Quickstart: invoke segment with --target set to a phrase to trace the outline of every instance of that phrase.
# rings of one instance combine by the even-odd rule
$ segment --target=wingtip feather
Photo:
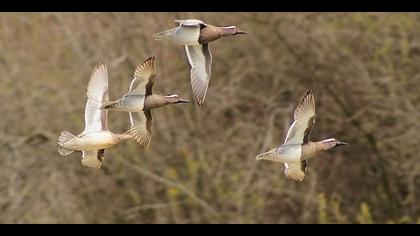
[[[150,56],[152,57],[147,58],[143,63],[138,66],[137,67],[134,74],[134,77],[140,78],[143,77],[149,77],[156,74],[156,69],[155,56]]]

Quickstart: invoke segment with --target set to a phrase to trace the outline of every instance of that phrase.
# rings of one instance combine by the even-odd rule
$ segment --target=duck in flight
[[[120,111],[129,112],[129,116],[131,125],[129,132],[138,143],[142,149],[146,149],[150,143],[152,131],[151,132],[152,122],[152,114],[151,110],[160,107],[172,104],[189,103],[189,100],[184,99],[175,94],[166,96],[153,93],[152,89],[155,81],[156,74],[155,57],[150,57],[142,64],[137,67],[134,74],[134,77],[130,85],[129,91],[118,99],[119,100],[104,103],[101,108],[106,110],[115,111]]]
[[[93,70],[90,79],[87,90],[87,102],[85,108],[85,128],[83,132],[76,136],[67,131],[63,131],[58,138],[58,150],[61,155],[64,156],[68,155],[75,151],[82,151],[82,157],[81,164],[87,167],[99,169],[103,161],[105,149],[112,147],[122,141],[133,137],[128,133],[117,134],[108,130],[107,117],[107,110],[100,109],[103,102],[108,102],[108,75],[105,63],[98,63]]]
[[[285,163],[285,175],[290,179],[297,181],[303,181],[308,165],[308,160],[318,155],[320,152],[328,150],[341,145],[346,145],[347,143],[338,140],[334,138],[330,138],[322,141],[316,142],[310,141],[310,135],[315,123],[315,102],[313,94],[311,90],[308,90],[301,100],[294,113],[294,121],[289,129],[284,143],[279,147],[261,154],[256,157],[257,160],[266,160]]]
[[[190,75],[193,93],[197,105],[202,106],[204,102],[211,74],[212,58],[208,43],[216,40],[220,38],[230,36],[242,34],[247,34],[247,32],[241,31],[235,26],[230,26],[220,27],[207,24],[200,20],[192,19],[186,20],[175,20],[175,22],[179,24],[178,27],[155,34],[152,36],[157,40],[169,40],[176,44],[185,46],[185,49],[191,69],[190,70]]]

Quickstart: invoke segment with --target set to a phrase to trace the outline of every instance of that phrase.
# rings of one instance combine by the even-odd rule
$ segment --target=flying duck
[[[129,132],[138,143],[142,149],[146,149],[150,142],[151,138],[152,114],[151,110],[157,108],[170,104],[189,103],[189,100],[184,99],[175,94],[163,96],[164,95],[154,94],[152,91],[156,75],[155,57],[150,57],[142,64],[137,67],[135,71],[133,80],[131,82],[128,93],[125,94],[116,101],[105,102],[101,108],[112,111],[120,111],[129,112],[129,116],[131,125]],[[132,113],[133,112],[137,113],[136,118],[135,119]]]
[[[67,131],[62,131],[58,139],[58,150],[61,155],[64,156],[68,155],[75,151],[82,151],[82,157],[81,164],[87,167],[99,169],[101,166],[104,156],[105,149],[109,148],[126,139],[133,138],[129,133],[116,134],[108,130],[107,117],[108,111],[100,109],[102,103],[108,101],[108,78],[107,69],[105,63],[101,62],[95,66],[91,75],[87,90],[87,97],[88,97],[85,109],[85,128],[83,132],[76,136]]]
[[[185,46],[185,49],[191,69],[190,74],[193,93],[197,106],[202,106],[204,102],[211,74],[212,58],[208,43],[223,37],[241,34],[248,34],[245,32],[240,30],[235,26],[220,27],[207,24],[200,20],[192,19],[186,20],[175,20],[175,22],[179,24],[178,27],[155,34],[152,36],[157,40],[169,40],[176,44]]]
[[[294,121],[289,129],[284,143],[279,147],[261,154],[256,157],[257,160],[266,160],[285,163],[285,175],[290,179],[297,181],[303,181],[308,165],[308,160],[318,155],[320,152],[328,150],[341,145],[346,145],[347,143],[339,141],[333,138],[326,139],[322,141],[316,142],[310,141],[310,135],[315,123],[315,102],[313,94],[311,90],[308,90],[301,100],[294,113]]]

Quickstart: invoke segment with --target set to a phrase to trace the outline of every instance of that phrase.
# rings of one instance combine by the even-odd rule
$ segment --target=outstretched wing
[[[308,166],[307,160],[301,160],[303,161],[294,162],[290,162],[284,163],[286,168],[285,169],[285,175],[290,179],[297,181],[303,181],[305,174],[307,170],[307,166]]]
[[[152,94],[152,89],[156,75],[155,57],[151,57],[147,59],[142,63],[142,64],[137,67],[134,73],[134,78],[131,83],[128,95],[147,95],[145,96]]]
[[[92,151],[83,151],[82,153],[82,157],[81,164],[84,166],[91,168],[98,169],[101,167],[104,155],[104,149],[100,149],[102,150]]]
[[[105,63],[101,62],[96,65],[91,75],[87,90],[87,96],[88,98],[85,109],[85,128],[83,133],[91,132],[95,132],[107,129],[107,110],[101,108],[103,101],[108,101],[108,78],[107,69]]]
[[[203,105],[208,87],[211,74],[212,58],[210,50],[208,44],[202,44],[200,45],[189,45],[185,46],[185,48],[189,63],[191,67],[190,74],[193,93],[196,102],[199,107]]]
[[[311,90],[308,90],[303,97],[300,102],[298,106],[295,110],[294,117],[294,121],[288,131],[284,144],[288,145],[297,144],[304,144],[309,142],[311,132],[314,126],[315,122],[315,102],[313,94]]]
[[[129,112],[130,120],[132,126],[129,132],[139,145],[142,149],[147,149],[151,139],[152,114],[150,110],[147,111],[135,113]]]

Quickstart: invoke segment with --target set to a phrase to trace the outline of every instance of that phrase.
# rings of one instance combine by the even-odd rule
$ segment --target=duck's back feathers
[[[160,32],[153,35],[155,40],[169,40],[179,45],[194,45],[199,44],[198,42],[200,35],[200,30],[208,26],[203,21],[194,19],[188,19],[186,20],[175,20],[175,23],[177,23],[177,27],[175,28]]]
[[[199,40],[201,26],[199,25],[179,25],[178,27],[161,32],[154,34],[153,36],[155,40],[169,40],[174,43],[180,45],[194,45],[198,44],[198,38]]]
[[[175,23],[179,24],[179,26],[192,27],[194,27],[198,26],[203,27],[207,26],[207,24],[200,20],[194,19],[187,19],[185,20],[174,20]]]

